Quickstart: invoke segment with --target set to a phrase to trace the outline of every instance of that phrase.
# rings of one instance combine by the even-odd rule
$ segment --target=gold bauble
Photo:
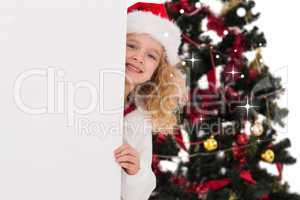
[[[216,140],[212,137],[204,141],[204,148],[208,151],[213,151],[217,149],[218,148],[218,144],[217,140]]]
[[[235,193],[231,192],[228,200],[237,200],[237,195]]]
[[[271,163],[273,162],[275,158],[275,154],[273,150],[269,149],[267,150],[263,153],[261,154],[261,158],[265,161]]]

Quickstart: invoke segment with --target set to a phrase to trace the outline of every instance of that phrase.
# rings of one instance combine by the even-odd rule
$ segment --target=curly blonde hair
[[[173,134],[175,129],[178,124],[178,118],[175,113],[185,105],[187,98],[187,94],[186,81],[183,73],[175,66],[170,65],[167,61],[165,51],[164,51],[163,55],[160,60],[159,65],[153,74],[150,80],[144,83],[139,85],[134,89],[134,93],[141,97],[142,94],[142,100],[144,107],[146,111],[151,113],[152,124],[152,128],[153,134],[161,133],[164,134]],[[135,99],[137,95],[133,95]]]

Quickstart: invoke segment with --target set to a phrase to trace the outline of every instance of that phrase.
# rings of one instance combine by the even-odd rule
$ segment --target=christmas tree
[[[178,52],[182,60],[178,67],[183,70],[186,75],[189,92],[189,101],[178,113],[180,124],[174,131],[174,135],[167,135],[160,133],[153,136],[153,160],[152,167],[157,177],[157,186],[150,199],[181,200],[205,199],[210,200],[279,200],[300,199],[300,195],[289,192],[289,184],[283,181],[281,176],[284,165],[294,164],[296,160],[287,151],[291,144],[289,139],[279,139],[275,124],[284,127],[284,119],[288,113],[288,109],[279,107],[277,101],[284,91],[280,78],[273,75],[263,60],[262,48],[266,47],[266,40],[264,34],[252,23],[259,18],[260,14],[254,12],[255,2],[242,0],[210,0],[217,1],[223,6],[220,12],[216,13],[206,4],[198,0],[169,0],[165,5],[169,14],[182,30],[182,42]],[[262,164],[266,163],[277,169],[278,174],[270,174]],[[249,59],[248,53],[254,54],[253,59]]]

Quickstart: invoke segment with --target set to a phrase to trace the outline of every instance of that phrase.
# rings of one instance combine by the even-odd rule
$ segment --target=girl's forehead
[[[148,44],[146,45],[150,47],[148,48],[154,48],[160,51],[160,53],[163,49],[162,45],[156,40],[149,35],[145,33],[128,33],[127,36],[127,41],[131,41],[136,42],[142,44]]]
[[[150,36],[150,35],[142,33],[130,33],[128,34],[127,35],[127,39],[130,40],[135,40],[140,42],[145,41],[149,41],[153,42],[151,41],[158,42]]]

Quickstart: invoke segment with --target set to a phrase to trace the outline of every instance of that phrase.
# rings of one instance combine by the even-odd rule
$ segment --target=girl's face
[[[151,79],[152,75],[159,65],[161,57],[163,53],[163,48],[160,43],[151,37],[147,34],[143,34],[130,33],[127,34],[126,47],[126,77],[127,81],[134,86],[145,82]]]

